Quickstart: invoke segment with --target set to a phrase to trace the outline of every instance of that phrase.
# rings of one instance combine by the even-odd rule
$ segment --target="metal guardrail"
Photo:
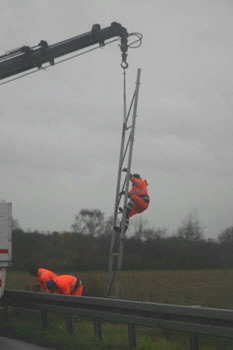
[[[129,349],[136,346],[136,337],[135,326],[139,325],[148,327],[168,329],[178,331],[190,333],[190,349],[194,350],[198,350],[198,334],[230,338],[233,339],[233,310],[221,309],[205,308],[197,306],[183,306],[132,301],[106,298],[88,297],[82,296],[82,297],[20,291],[6,290],[2,299],[2,304],[4,307],[11,306],[34,310],[38,310],[42,311],[42,323],[45,327],[47,318],[46,313],[50,311],[63,313],[67,315],[79,315],[88,316],[94,319],[94,326],[96,334],[101,338],[102,337],[100,320],[113,321],[128,324]],[[71,322],[71,318],[67,318],[67,323]]]

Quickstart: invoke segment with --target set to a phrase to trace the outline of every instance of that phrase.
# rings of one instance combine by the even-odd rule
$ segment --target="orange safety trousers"
[[[134,215],[142,212],[148,208],[149,204],[150,203],[145,202],[145,200],[137,195],[135,194],[131,194],[130,197],[130,201],[132,200],[134,203],[130,210],[129,211],[127,215],[128,218],[133,216]]]
[[[75,291],[70,294],[77,296],[82,296],[84,287],[84,285],[83,284],[79,286],[78,289],[74,290]]]

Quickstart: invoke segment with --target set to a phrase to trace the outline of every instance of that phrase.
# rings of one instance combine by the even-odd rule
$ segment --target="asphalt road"
[[[3,350],[56,350],[54,349],[49,348],[45,347],[42,347],[40,346],[27,343],[24,342],[16,339],[12,339],[4,337],[0,337],[0,349]]]

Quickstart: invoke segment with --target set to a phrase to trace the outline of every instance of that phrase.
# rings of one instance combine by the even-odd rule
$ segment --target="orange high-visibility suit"
[[[149,205],[150,199],[149,195],[147,190],[148,182],[147,180],[141,178],[139,174],[130,174],[130,181],[132,182],[132,186],[128,194],[129,200],[126,207],[127,211],[126,212],[126,216],[124,222],[124,232],[126,232],[128,228],[129,224],[129,218],[136,214],[140,213],[147,209]],[[119,232],[121,231],[123,222],[121,220],[120,226],[114,226],[114,231]],[[125,191],[123,191],[119,194],[125,194]],[[123,212],[123,208],[119,208],[120,211]],[[124,168],[123,171],[127,171],[127,168]]]
[[[57,275],[51,271],[43,268],[38,268],[37,273],[38,282],[40,286],[41,287],[45,289],[45,291],[49,291],[46,286],[46,281],[54,279]]]
[[[129,218],[136,214],[140,213],[147,209],[149,205],[150,198],[147,190],[148,182],[147,180],[141,178],[139,174],[131,174],[130,177],[130,181],[132,182],[132,186],[129,193],[128,194],[129,200],[127,204],[127,210],[125,220],[124,231],[126,232],[128,228],[129,224]]]
[[[147,180],[136,177],[133,174],[130,179],[131,183],[132,181],[132,186],[130,191],[128,195],[130,199],[127,205],[127,218],[131,217],[136,214],[140,213],[147,209],[149,205],[149,195],[147,189],[148,184]]]
[[[69,275],[60,275],[53,278],[53,282],[54,282],[56,286],[55,287],[54,293],[61,294],[81,296],[82,295],[84,286],[79,278],[75,276]]]

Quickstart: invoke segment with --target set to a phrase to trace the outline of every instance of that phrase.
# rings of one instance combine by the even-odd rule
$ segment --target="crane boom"
[[[126,69],[128,65],[126,61],[128,48],[127,43],[128,34],[126,29],[116,22],[112,22],[110,26],[102,29],[99,24],[94,24],[91,31],[86,33],[57,43],[49,46],[46,41],[42,40],[38,45],[33,47],[25,46],[10,51],[0,57],[0,79],[8,78],[10,76],[24,72],[34,68],[41,68],[44,63],[54,64],[54,59],[81,49],[97,44],[104,46],[104,41],[114,37],[121,37],[121,43],[120,47],[122,52],[122,66]]]

